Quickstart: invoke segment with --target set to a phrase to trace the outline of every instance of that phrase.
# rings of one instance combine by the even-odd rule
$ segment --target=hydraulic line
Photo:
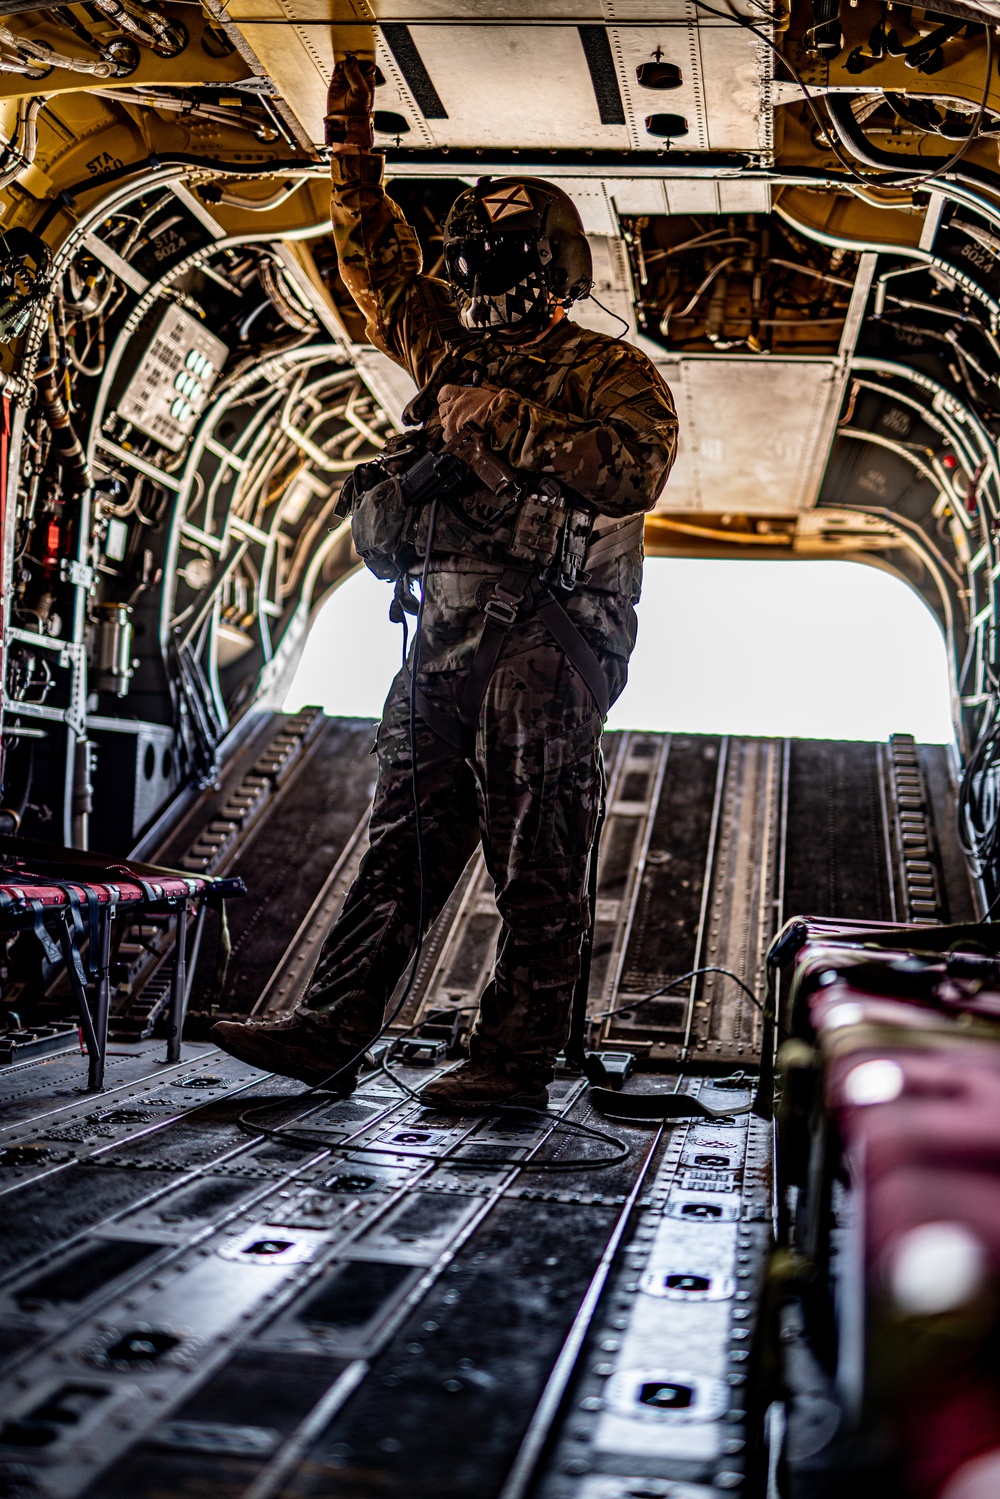
[[[57,452],[64,471],[74,492],[81,493],[91,487],[93,480],[85,451],[76,433],[59,387],[56,359],[51,348],[48,359],[35,375],[36,386],[43,415],[51,433],[53,445]]]
[[[69,71],[106,78],[113,73],[113,65],[104,59],[92,60],[68,55],[53,48],[47,43],[17,36],[0,24],[0,47],[7,47],[13,50],[20,60],[28,59],[29,63],[36,63],[42,70],[35,75],[42,78],[48,69],[56,67]],[[7,71],[25,71],[0,57],[0,73]]]
[[[843,278],[833,276],[828,273],[814,269],[807,265],[797,263],[774,257],[770,257],[764,262],[768,265],[777,266],[788,269],[798,274],[810,277],[852,291],[853,283]]]
[[[953,280],[966,293],[980,302],[993,318],[1000,322],[1000,303],[981,286],[957,267],[931,252],[914,247],[878,241],[850,241],[799,220],[778,202],[774,206],[774,213],[794,230],[817,243],[836,249],[846,249],[856,254],[869,253],[903,256],[915,262],[913,270],[936,268]],[[996,188],[1000,192],[1000,180]]]
[[[246,129],[259,140],[274,140],[273,128],[265,121],[253,119],[231,109],[181,98],[152,89],[137,89],[133,90],[111,89],[98,89],[91,92],[120,105],[143,106],[180,114],[186,119],[205,119],[237,129]],[[241,206],[253,207],[252,202],[234,199]],[[225,201],[212,194],[208,201]],[[277,201],[285,201],[280,195]]]
[[[0,165],[0,191],[12,183],[34,162],[38,143],[37,117],[44,105],[46,95],[19,100],[15,132],[3,151],[4,158],[11,156],[15,159],[10,165]]]
[[[182,49],[176,45],[178,28],[160,13],[148,7],[143,7],[141,11],[134,11],[119,0],[92,0],[96,7],[120,29],[140,45],[148,47],[163,56],[170,57]]]
[[[94,190],[150,170],[156,171],[173,166],[194,167],[216,174],[228,174],[239,177],[253,177],[272,176],[300,170],[309,175],[316,175],[314,164],[301,158],[280,159],[261,163],[230,162],[186,152],[170,152],[169,155],[142,158],[74,182],[61,191],[58,197],[51,199],[33,231],[41,237],[57,214],[76,198],[77,194]],[[44,100],[38,101],[39,109]],[[316,232],[326,232],[320,228]]]
[[[1000,497],[1000,468],[993,439],[977,415],[943,386],[922,372],[894,361],[863,356],[855,356],[851,363],[852,372],[861,371],[883,377],[889,375],[911,382],[932,395],[934,409],[946,420],[953,415],[971,430],[979,440],[981,457],[985,458],[994,482],[995,494]],[[998,512],[994,506],[994,515]]]
[[[887,438],[880,434],[863,429],[840,426],[837,431],[837,436],[870,443],[893,453],[907,461],[918,473],[940,493],[942,489],[940,478],[922,457],[903,444]],[[947,566],[958,588],[962,586],[961,579],[941,557],[942,565]]]
[[[774,549],[791,546],[794,540],[792,533],[778,533],[767,535],[743,532],[729,532],[670,519],[656,514],[650,518],[656,529],[663,529],[698,538],[722,541],[738,546],[764,546]]]
[[[975,469],[982,460],[965,438],[957,439],[955,430],[951,428],[934,412],[910,396],[872,380],[854,378],[855,387],[871,390],[911,409],[949,445],[955,447],[961,455],[963,463],[971,470]],[[972,529],[962,505],[963,523],[967,531]],[[949,478],[948,488],[954,488]]]
[[[217,201],[225,205],[238,208],[244,211],[257,212],[271,211],[287,202],[302,186],[307,179],[304,174],[294,181],[286,181],[278,191],[265,199],[248,199],[239,194],[224,190],[220,190]]]
[[[705,277],[695,292],[682,309],[670,312],[670,318],[681,319],[689,315],[693,310],[703,294],[718,276],[727,268],[735,263],[738,257],[730,256],[716,263]]]
[[[258,280],[270,303],[285,323],[297,331],[315,330],[319,324],[315,315],[304,307],[296,307],[293,303],[282,285],[278,268],[269,258],[263,258],[258,267]]]
[[[824,96],[828,114],[840,143],[862,164],[893,174],[893,180],[901,186],[916,185],[914,177],[921,181],[951,172],[977,138],[980,123],[985,110],[992,76],[993,50],[992,28],[986,27],[987,52],[986,82],[979,114],[960,150],[947,157],[911,158],[913,165],[900,167],[900,155],[885,151],[871,142],[854,116],[849,95],[829,94]],[[998,191],[995,175],[972,164],[965,164],[955,175],[957,179]]]

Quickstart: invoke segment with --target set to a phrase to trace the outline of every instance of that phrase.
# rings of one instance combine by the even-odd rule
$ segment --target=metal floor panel
[[[931,749],[628,733],[608,737],[609,813],[603,844],[590,1008],[605,1048],[634,1050],[643,1064],[630,1089],[697,1093],[721,1118],[656,1126],[609,1124],[593,1111],[581,1079],[560,1076],[546,1112],[461,1119],[429,1112],[410,1096],[435,1070],[413,1066],[372,1072],[348,1101],[309,1093],[188,1039],[180,1066],[166,1066],[155,1039],[112,1049],[107,1092],[87,1095],[80,1054],[64,1052],[0,1070],[0,1493],[24,1499],[696,1499],[763,1493],[754,1463],[753,1338],[771,1233],[771,1126],[746,1114],[759,1040],[757,1010],[721,975],[702,976],[645,1005],[643,997],[696,965],[732,967],[759,992],[763,951],[782,918],[795,912],[880,917],[929,890],[944,910],[973,909],[952,838],[948,765]],[[281,1010],[296,1000],[363,846],[362,803],[372,770],[362,725],[324,725],[282,748],[279,721],[248,748],[239,776],[280,753],[297,759],[233,857],[255,890],[239,931],[238,1005]],[[498,925],[482,863],[474,861],[430,937],[406,1022],[473,1002],[488,973]],[[280,924],[277,874],[306,828],[315,830]],[[174,844],[198,839],[189,815]]]

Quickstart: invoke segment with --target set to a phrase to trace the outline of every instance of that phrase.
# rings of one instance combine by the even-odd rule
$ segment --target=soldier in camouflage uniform
[[[379,771],[367,851],[340,917],[327,940],[306,1003],[279,1022],[221,1023],[214,1032],[222,1047],[251,1062],[317,1084],[343,1068],[339,1086],[351,1090],[360,1053],[382,1026],[388,1000],[416,945],[420,887],[410,758],[417,754],[427,924],[439,913],[480,839],[503,923],[493,973],[471,1036],[469,1060],[423,1089],[426,1103],[463,1110],[516,1101],[543,1105],[555,1057],[567,1041],[573,995],[589,922],[588,869],[601,798],[600,744],[603,720],[594,692],[538,613],[521,606],[487,683],[467,747],[457,748],[426,722],[456,721],[484,624],[484,608],[510,564],[511,526],[491,489],[472,483],[455,506],[440,504],[430,557],[419,647],[420,714],[411,746],[408,672],[400,672],[390,689],[377,739]],[[602,672],[608,702],[621,693],[634,640],[642,563],[641,513],[653,506],[674,458],[677,424],[669,391],[641,351],[569,321],[537,268],[498,295],[457,296],[449,283],[423,275],[416,236],[382,186],[382,158],[371,149],[372,66],[350,58],[335,68],[329,99],[328,134],[332,145],[333,223],[343,280],[365,315],[370,342],[410,372],[420,389],[406,416],[425,425],[431,450],[472,430],[519,476],[551,476],[588,503],[595,520],[583,582],[559,602]],[[459,205],[504,223],[547,203],[569,224],[569,261],[590,254],[571,200],[546,183],[506,178],[463,193],[449,219],[450,231]],[[428,507],[416,512],[411,535],[419,577],[427,539]]]

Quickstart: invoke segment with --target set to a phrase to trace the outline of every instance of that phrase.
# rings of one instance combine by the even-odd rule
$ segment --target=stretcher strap
[[[86,981],[80,949],[80,942],[83,932],[80,897],[69,886],[60,886],[67,895],[67,904],[63,909],[63,918],[68,955],[81,988],[85,990]]]
[[[86,981],[81,953],[83,931],[82,900],[77,886],[46,876],[36,876],[19,871],[18,878],[20,883],[30,888],[32,884],[61,890],[66,898],[66,905],[60,908],[74,968],[81,983],[85,985]],[[89,946],[87,967],[92,978],[97,976],[99,963],[98,942],[100,899],[98,890],[94,886],[80,885],[88,907],[88,934]],[[30,905],[35,914],[33,928],[50,961],[58,961],[58,951],[54,960],[41,933],[45,929],[42,902],[31,899]]]
[[[151,904],[161,901],[164,897],[162,888],[152,884],[134,871],[127,864],[114,864],[108,866],[109,870],[123,875],[129,880],[138,885],[142,891],[144,898]]]
[[[61,954],[59,948],[45,924],[45,908],[40,900],[32,899],[27,903],[34,914],[33,931],[41,946],[47,960],[53,964],[61,962]]]
[[[29,888],[33,886],[61,890],[66,898],[66,907],[61,909],[68,913],[76,912],[71,922],[77,938],[82,935],[83,925],[80,914],[82,899],[86,899],[88,910],[88,935],[89,943],[88,966],[92,978],[97,976],[97,958],[100,899],[99,890],[93,885],[81,882],[78,886],[48,875],[38,875],[18,869],[17,876],[18,885]],[[32,911],[41,906],[40,902],[32,900],[30,904]],[[9,905],[9,898],[5,896],[3,910]],[[37,930],[38,919],[36,914],[35,929]]]

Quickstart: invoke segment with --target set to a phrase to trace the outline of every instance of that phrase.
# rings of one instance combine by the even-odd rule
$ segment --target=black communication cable
[[[601,302],[598,299],[591,290],[587,295],[586,299],[592,301],[598,307],[608,315],[614,318],[622,324],[622,331],[616,336],[614,341],[620,341],[628,331],[630,326],[627,320],[619,314],[608,308]]]
[[[518,1104],[502,1104],[489,1107],[488,1115],[500,1113],[528,1114],[548,1121],[554,1128],[578,1137],[591,1138],[611,1146],[614,1153],[595,1158],[580,1157],[556,1161],[534,1161],[513,1157],[456,1155],[470,1142],[464,1137],[443,1153],[406,1150],[407,1158],[428,1160],[451,1167],[492,1168],[516,1167],[521,1170],[551,1172],[597,1170],[621,1163],[630,1157],[629,1146],[607,1132],[569,1120],[555,1117],[544,1110]],[[391,1142],[362,1146],[329,1138],[327,1134],[244,1124],[250,1114],[300,1100],[309,1095],[303,1094],[277,1104],[271,1103],[241,1115],[236,1123],[245,1131],[277,1143],[310,1149],[343,1147],[347,1156],[390,1156],[396,1154]],[[390,1080],[409,1096],[419,1102],[421,1096],[383,1067]]]
[[[994,49],[992,28],[988,24],[985,29],[987,54],[985,79],[981,100],[967,135],[958,149],[949,158],[933,159],[933,171],[915,175],[911,172],[902,177],[893,157],[871,144],[850,111],[849,100],[845,106],[844,99],[827,98],[827,107],[831,122],[843,142],[851,149],[860,153],[860,159],[877,168],[886,169],[898,179],[898,186],[913,187],[948,173],[959,163],[974,142],[979,139],[986,114],[992,75]]]
[[[456,1166],[516,1166],[521,1169],[554,1171],[599,1169],[623,1162],[629,1155],[628,1146],[606,1132],[575,1122],[554,1117],[546,1111],[515,1104],[495,1106],[489,1113],[512,1112],[516,1114],[529,1114],[546,1119],[557,1129],[582,1137],[589,1137],[612,1146],[616,1153],[596,1158],[579,1158],[554,1162],[528,1162],[511,1157],[506,1160],[493,1156],[488,1158],[440,1156],[431,1152],[406,1152],[416,1158],[434,1160]],[[263,1113],[292,1102],[297,1102],[320,1089],[315,1088],[278,1103],[270,1103],[242,1112],[236,1123],[246,1133],[278,1143],[314,1149],[325,1145],[333,1147],[339,1142],[331,1142],[328,1136],[291,1131],[283,1127],[252,1125],[247,1122],[254,1114]],[[382,1056],[378,1068],[391,1083],[417,1103],[421,1096],[389,1070],[387,1058]],[[347,1145],[348,1154],[393,1154],[391,1145],[379,1147],[354,1147]],[[417,1022],[392,1039],[401,1039],[416,1030],[422,1022]],[[458,1010],[478,1010],[478,1004],[454,1007]]]
[[[710,973],[717,973],[725,976],[734,981],[760,1012],[764,1014],[764,1006],[747,984],[733,971],[718,965],[705,965],[691,970],[671,980],[665,985],[651,993],[635,999],[615,1008],[600,1013],[590,1018],[597,1019],[605,1019],[630,1011],[659,997],[695,977]]]
[[[775,42],[748,19],[733,12],[721,11],[707,4],[705,0],[694,0],[694,4],[700,9],[719,18],[734,22],[748,30],[767,46],[778,60],[783,64],[800,90],[817,126],[828,142],[833,153],[840,164],[853,180],[867,187],[873,186],[873,179],[859,172],[852,162],[842,153],[838,141],[832,137],[828,125],[819,110],[814,97],[791,60],[782,52]]]
[[[406,1152],[420,1159],[428,1159],[457,1166],[514,1166],[527,1170],[549,1170],[553,1171],[598,1169],[623,1162],[629,1155],[628,1146],[606,1132],[575,1122],[554,1117],[546,1111],[516,1104],[496,1105],[489,1113],[529,1114],[548,1120],[553,1127],[581,1137],[593,1138],[614,1148],[615,1154],[596,1158],[581,1158],[552,1162],[528,1162],[512,1157],[506,1160],[493,1156],[487,1158],[442,1156],[429,1152]],[[339,1142],[331,1142],[327,1135],[292,1132],[281,1126],[273,1127],[250,1125],[245,1123],[253,1114],[268,1111],[289,1102],[297,1102],[316,1089],[278,1103],[270,1103],[242,1113],[237,1122],[244,1131],[273,1142],[303,1146],[310,1149],[325,1145],[333,1147]],[[414,1101],[421,1102],[420,1095],[389,1070],[387,1058],[382,1056],[378,1068],[392,1084]],[[379,1147],[354,1147],[346,1144],[347,1154],[393,1154],[391,1145]],[[400,1039],[418,1029],[421,1022],[417,1022],[392,1039]],[[478,1004],[454,1007],[458,1010],[478,1010]],[[463,1141],[453,1148],[459,1149],[467,1142]]]

